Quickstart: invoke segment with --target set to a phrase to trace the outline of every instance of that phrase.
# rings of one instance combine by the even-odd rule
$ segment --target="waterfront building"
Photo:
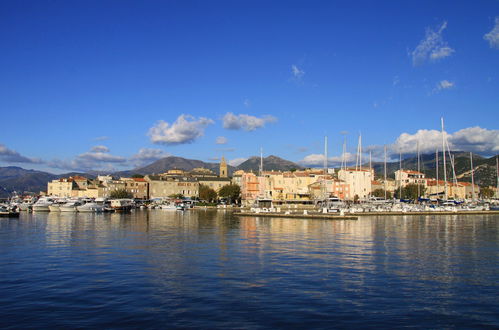
[[[123,181],[125,184],[125,188],[127,192],[133,196],[133,198],[142,199],[148,199],[149,197],[149,183],[143,178],[120,178],[120,181]]]
[[[371,183],[374,176],[374,172],[373,169],[360,169],[348,168],[346,169],[340,169],[338,172],[338,179],[342,180],[349,186],[350,192],[349,199],[352,200],[357,196],[361,199],[367,199],[370,195],[372,191]]]
[[[50,196],[65,197],[72,197],[72,192],[75,187],[76,189],[76,185],[72,178],[71,177],[69,178],[65,178],[55,179],[50,182],[48,182],[47,190],[47,194]]]
[[[426,187],[426,182],[425,175],[422,173],[417,171],[409,170],[399,170],[395,171],[395,181],[397,184],[397,188],[401,187],[400,186],[404,187],[410,184],[414,184],[421,185],[425,187]]]
[[[333,178],[332,176],[326,176],[326,178],[321,178],[317,181],[309,185],[310,198],[314,200],[318,200],[326,198],[334,197],[338,197],[342,200],[349,200],[353,198],[350,194],[350,187],[345,181]]]
[[[226,177],[198,177],[197,179],[199,183],[209,187],[210,188],[214,190],[218,193],[223,186],[232,184],[231,183],[231,179]]]
[[[149,199],[158,198],[165,198],[169,197],[173,195],[182,195],[186,197],[199,197],[199,183],[196,178],[191,177],[187,176],[171,176],[151,175],[147,175],[144,179],[148,182],[149,186]]]

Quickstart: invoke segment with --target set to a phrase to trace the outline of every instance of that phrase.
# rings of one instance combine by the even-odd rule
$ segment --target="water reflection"
[[[175,327],[286,327],[299,325],[308,327],[343,326],[399,326],[408,324],[433,327],[499,325],[496,312],[499,308],[495,295],[499,290],[497,269],[499,236],[497,216],[435,216],[367,217],[354,221],[303,220],[277,218],[233,217],[231,213],[206,210],[179,212],[155,210],[120,214],[49,213],[43,214],[23,214],[20,219],[0,221],[0,290],[5,293],[0,302],[11,307],[0,311],[5,317],[0,325],[13,325],[6,320],[21,320],[28,313],[43,326],[147,326],[165,324]],[[47,319],[38,308],[43,305],[50,309],[53,317]],[[102,312],[97,316],[91,312],[97,304]],[[16,326],[34,325],[27,321]],[[123,320],[123,313],[134,316]]]

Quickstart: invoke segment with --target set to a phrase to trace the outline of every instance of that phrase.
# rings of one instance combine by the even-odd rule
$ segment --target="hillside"
[[[170,156],[158,160],[146,166],[127,171],[118,172],[114,175],[123,175],[142,174],[142,175],[163,173],[171,169],[179,169],[189,171],[195,168],[203,167],[211,170],[218,175],[219,171],[219,163],[209,163],[198,160],[188,159],[180,157]],[[228,166],[229,175],[234,171],[234,167]]]
[[[285,171],[295,169],[303,169],[303,167],[297,164],[292,162],[273,155],[263,158],[263,169],[266,170]],[[237,166],[237,170],[252,171],[258,171],[260,167],[260,157],[254,156]]]

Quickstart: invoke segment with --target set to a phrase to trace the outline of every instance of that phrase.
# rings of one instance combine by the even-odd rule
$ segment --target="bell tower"
[[[228,177],[227,166],[227,164],[225,158],[222,156],[220,163],[220,173],[219,171],[220,177]]]

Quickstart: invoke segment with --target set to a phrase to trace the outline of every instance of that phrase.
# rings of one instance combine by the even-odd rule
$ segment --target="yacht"
[[[79,200],[71,200],[66,203],[61,205],[60,208],[60,212],[77,212],[77,207],[82,205],[82,202]]]
[[[104,211],[104,205],[96,203],[91,201],[84,204],[76,207],[77,211],[80,212],[87,212],[85,213],[94,212],[99,212],[99,213]]]
[[[54,200],[52,198],[48,197],[41,197],[37,202],[32,205],[32,210],[35,212],[49,212],[49,206],[53,204],[54,202]]]

